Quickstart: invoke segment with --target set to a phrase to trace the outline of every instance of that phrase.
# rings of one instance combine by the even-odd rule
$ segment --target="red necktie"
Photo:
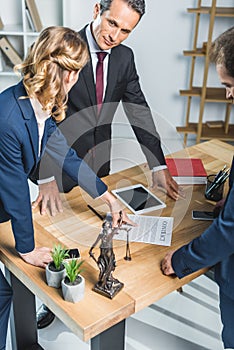
[[[99,115],[102,106],[103,92],[104,87],[103,76],[103,62],[107,54],[106,52],[97,52],[98,62],[96,68],[96,93],[97,103],[98,113]]]

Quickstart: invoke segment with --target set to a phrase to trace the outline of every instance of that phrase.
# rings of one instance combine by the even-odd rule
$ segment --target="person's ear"
[[[79,71],[65,71],[64,74],[64,78],[63,83],[65,92],[68,93],[70,90],[74,85],[77,81],[79,76]]]
[[[100,13],[100,5],[101,4],[97,3],[94,5],[93,16],[94,21]]]
[[[67,85],[70,81],[70,73],[72,72],[65,70],[63,74],[64,80],[64,81]]]
[[[79,73],[78,71],[68,71],[67,74],[68,75],[64,78],[68,80],[66,82],[70,84],[71,83],[73,83],[77,81]]]
[[[66,85],[70,85],[73,81],[74,77],[74,72],[72,71],[66,71],[68,70],[64,71],[64,82]]]

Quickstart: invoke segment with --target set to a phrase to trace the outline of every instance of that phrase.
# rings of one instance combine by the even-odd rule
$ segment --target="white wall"
[[[183,57],[183,50],[192,48],[193,37],[193,33],[195,25],[195,15],[187,13],[187,8],[197,6],[197,0],[146,0],[146,13],[137,27],[127,40],[126,43],[134,49],[137,67],[143,90],[150,105],[153,110],[158,113],[170,123],[175,126],[180,125],[184,125],[185,121],[186,103],[186,98],[180,96],[179,90],[188,88],[189,79],[190,57]],[[70,8],[67,13],[67,23],[76,29],[80,28],[89,21],[93,6],[97,2],[93,0],[73,0],[74,6],[70,0]],[[224,119],[224,108],[223,104],[207,104],[205,108],[205,120]],[[234,24],[233,18],[216,18],[213,38],[217,37],[222,32]],[[199,44],[202,45],[203,41],[206,41],[208,30],[208,15],[201,15],[201,24],[199,35]],[[200,85],[202,81],[203,65],[204,59],[198,59],[195,84]],[[213,86],[220,86],[214,67],[210,67],[208,83]],[[192,120],[197,122],[199,99],[194,98],[192,108]],[[234,0],[218,0],[217,4],[220,6],[234,6]],[[211,5],[211,0],[203,0],[204,7]],[[231,120],[234,120],[233,110]]]
[[[186,98],[179,95],[179,90],[188,88],[189,77],[190,57],[183,57],[183,50],[192,48],[193,33],[195,22],[195,15],[187,13],[187,7],[196,7],[197,0],[146,0],[146,13],[137,27],[127,40],[126,43],[134,49],[137,67],[142,87],[148,101],[153,111],[157,112],[173,126],[184,125],[185,121],[186,102]],[[96,2],[95,0],[65,0],[65,24],[75,29],[79,29],[89,22],[92,17],[93,7]],[[53,11],[47,7],[52,1],[53,5],[61,6],[62,2],[57,0],[36,0],[43,12],[42,17],[44,25],[52,25]],[[205,107],[205,119],[224,119],[224,105],[210,104]],[[222,18],[216,18],[214,33],[214,38],[226,29],[234,24],[232,19]],[[199,36],[199,44],[206,40],[207,35],[208,15],[201,15],[202,24]],[[196,82],[199,86],[202,82],[202,77],[203,59],[198,59],[199,63],[196,73]],[[209,75],[209,84],[220,86],[214,67],[211,67]],[[193,120],[197,121],[199,99],[193,99],[194,107]],[[223,6],[234,6],[234,0],[218,0],[218,5]],[[11,6],[13,0],[4,1],[0,0],[1,13],[3,6]],[[207,6],[211,4],[211,0],[203,0],[203,4]],[[231,120],[234,121],[233,110]]]

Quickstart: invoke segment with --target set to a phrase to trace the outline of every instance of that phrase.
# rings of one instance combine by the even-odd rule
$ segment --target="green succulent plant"
[[[54,245],[51,255],[56,269],[59,270],[61,269],[61,265],[63,265],[63,262],[65,258],[69,257],[68,250],[61,246],[61,244],[56,244],[58,245]]]
[[[70,261],[65,263],[64,266],[65,264],[66,273],[66,277],[69,279],[70,283],[74,283],[79,275],[80,275],[83,270],[82,268],[81,270],[81,266],[84,262],[84,260],[71,259]]]

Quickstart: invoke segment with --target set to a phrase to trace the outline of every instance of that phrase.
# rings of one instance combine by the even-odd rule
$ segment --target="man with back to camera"
[[[206,267],[215,265],[215,279],[219,285],[220,293],[220,310],[223,327],[222,334],[222,338],[225,349],[234,349],[234,337],[233,333],[234,325],[234,211],[234,188],[233,184],[234,180],[234,160],[233,158],[229,179],[230,188],[224,206],[219,215],[202,235],[174,252],[170,252],[166,255],[161,264],[162,271],[166,275],[176,274],[180,278]],[[210,54],[211,61],[215,63],[217,72],[221,82],[226,88],[226,98],[234,100],[234,26],[219,36],[214,42],[211,47]]]
[[[154,124],[151,112],[141,89],[135,65],[133,52],[130,48],[121,44],[126,39],[136,26],[145,12],[145,0],[102,0],[94,5],[93,20],[90,24],[85,26],[79,33],[88,46],[91,59],[80,73],[78,81],[69,94],[68,105],[65,122],[60,124],[60,128],[70,144],[76,151],[80,158],[84,158],[91,168],[101,177],[108,175],[110,170],[111,134],[111,124],[119,102],[122,101],[125,112],[149,165],[152,172],[152,179],[153,185],[162,187],[172,199],[177,200],[181,192],[178,186],[169,173],[161,147],[160,139]],[[39,185],[39,196],[33,204],[34,209],[42,200],[41,213],[45,214],[48,202],[53,216],[58,211],[62,211],[62,206],[57,187],[64,192],[69,192],[76,184],[65,174],[59,177],[59,171],[54,164],[46,167],[54,169],[52,173],[45,172],[49,176],[55,176],[56,180]],[[98,83],[97,72],[98,60],[102,60],[103,75],[101,97],[100,101],[100,91],[96,91]],[[47,309],[42,309],[41,320],[47,317]],[[100,52],[104,54],[102,58],[98,58]]]

